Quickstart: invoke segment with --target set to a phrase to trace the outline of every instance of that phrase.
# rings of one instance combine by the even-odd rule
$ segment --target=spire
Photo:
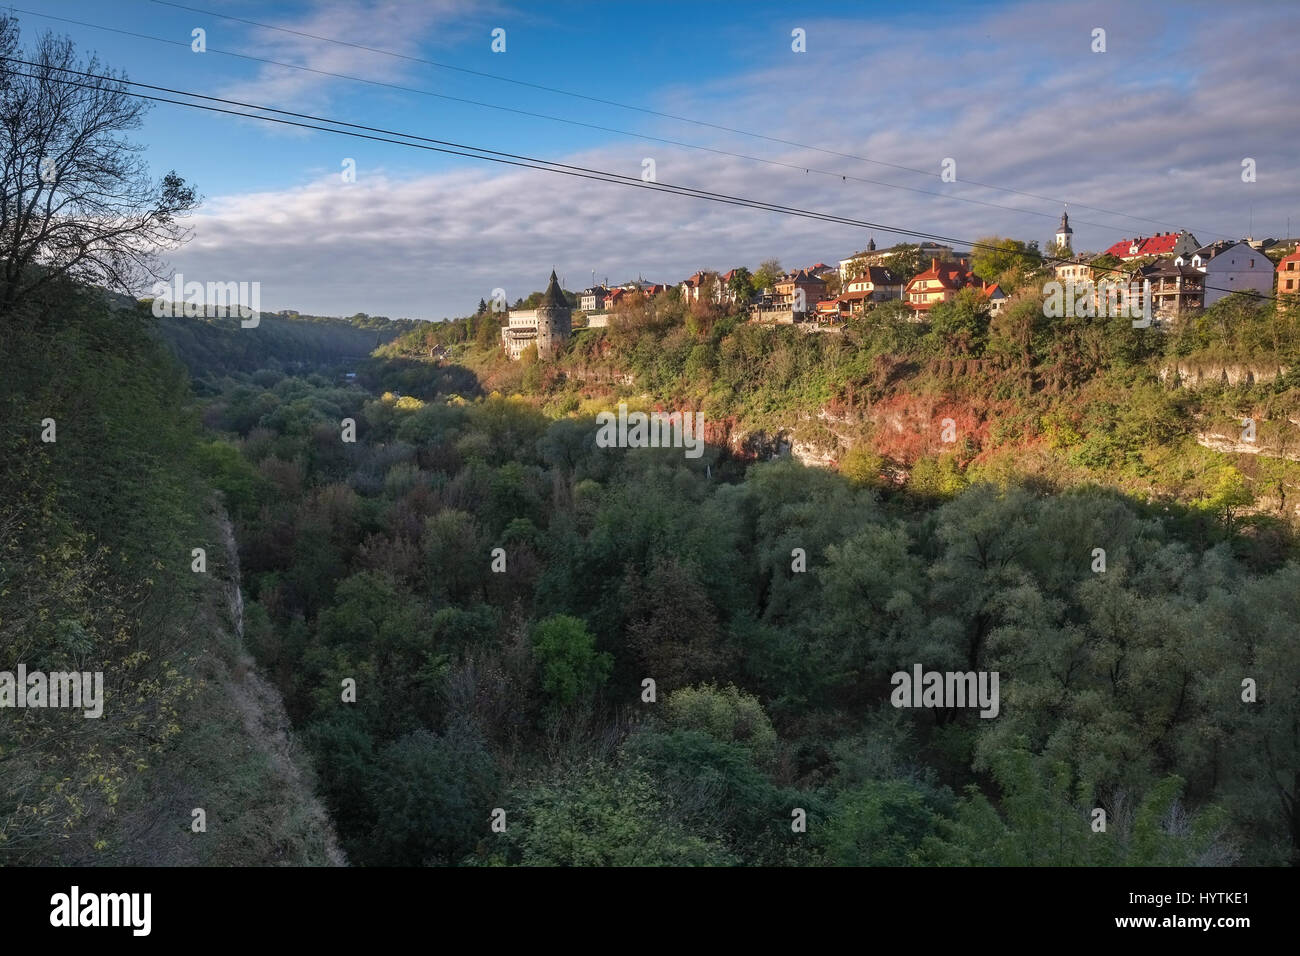
[[[1063,212],[1060,224],[1058,228],[1058,234],[1072,235],[1072,230],[1069,225],[1068,218],[1068,204],[1063,208]]]
[[[555,270],[553,269],[550,275],[548,285],[543,295],[542,305],[548,307],[567,307],[567,303],[559,284]]]

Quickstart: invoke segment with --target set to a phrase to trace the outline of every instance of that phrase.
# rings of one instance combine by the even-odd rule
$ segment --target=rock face
[[[805,466],[830,468],[836,465],[838,461],[837,452],[825,449],[811,443],[806,442],[794,441],[791,446],[791,456]]]
[[[1253,454],[1259,454],[1261,450],[1259,444],[1240,440],[1237,436],[1231,436],[1216,432],[1199,432],[1196,437],[1197,444],[1220,453]]]
[[[781,430],[774,433],[759,430],[748,432],[731,432],[727,442],[732,454],[737,458],[749,461],[772,460],[788,454],[792,450],[787,431]]]
[[[827,468],[834,467],[838,462],[841,452],[838,448],[828,448],[818,443],[799,439],[791,430],[781,429],[770,433],[765,431],[731,432],[726,443],[734,457],[742,460],[755,461],[772,460],[787,456],[791,457],[806,466]]]
[[[1267,442],[1249,442],[1242,440],[1239,433],[1226,434],[1218,431],[1199,431],[1196,436],[1196,440],[1199,445],[1221,453],[1260,455],[1265,458],[1280,459],[1291,461],[1300,461],[1300,453],[1281,450]]]
[[[1217,363],[1197,363],[1178,362],[1161,368],[1159,374],[1161,381],[1170,381],[1180,386],[1194,388],[1210,384],[1245,385],[1267,382],[1287,372],[1287,366],[1273,364]]]

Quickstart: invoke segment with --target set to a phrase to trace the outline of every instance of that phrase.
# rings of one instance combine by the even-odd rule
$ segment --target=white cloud
[[[217,95],[243,101],[276,104],[282,108],[309,111],[327,106],[333,93],[343,87],[357,89],[355,82],[322,75],[330,73],[401,85],[423,67],[418,62],[315,38],[327,37],[411,57],[421,57],[423,45],[451,44],[462,38],[458,25],[469,11],[483,12],[483,5],[470,0],[423,0],[415,4],[394,0],[318,0],[308,15],[293,20],[261,20],[282,30],[273,30],[221,21],[229,29],[209,36],[209,45],[248,56],[288,63],[308,70],[265,64],[258,66],[254,78],[225,85]]]

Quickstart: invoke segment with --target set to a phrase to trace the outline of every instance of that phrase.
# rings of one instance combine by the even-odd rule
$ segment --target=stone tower
[[[553,358],[558,350],[568,339],[571,333],[571,319],[572,311],[560,289],[556,274],[553,269],[541,303],[536,310],[537,326],[537,336],[536,340],[539,358],[545,360]]]

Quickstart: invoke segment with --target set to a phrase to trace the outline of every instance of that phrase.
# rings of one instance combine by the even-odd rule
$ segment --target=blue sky
[[[1098,250],[1121,238],[1187,227],[1203,240],[1247,234],[1272,235],[1300,231],[1295,98],[1297,21],[1284,4],[1176,5],[1010,3],[898,5],[867,3],[509,3],[474,0],[177,0],[206,14],[144,0],[22,0],[14,5],[27,43],[47,28],[67,35],[133,80],[640,176],[644,159],[655,159],[658,179],[969,239],[997,233],[1046,242],[1067,199],[1079,249]],[[512,299],[540,287],[553,266],[574,290],[596,278],[675,281],[702,267],[725,269],[775,256],[789,268],[840,259],[875,239],[885,245],[904,237],[673,197],[159,104],[136,136],[156,174],[175,168],[205,196],[190,243],[169,258],[188,279],[261,282],[263,308],[435,318],[466,313],[498,286]],[[422,59],[754,132],[823,150],[788,145],[443,68]],[[220,14],[403,54],[410,60],[225,19]],[[638,138],[659,137],[763,159],[768,163]],[[535,112],[635,135],[524,116],[508,109]],[[189,49],[194,28],[205,29],[208,53]],[[1257,182],[1240,181],[1244,157],[1256,160]],[[494,28],[506,30],[506,52],[490,52]],[[957,182],[938,178],[945,158],[956,160]],[[790,49],[794,28],[806,31],[806,54]],[[356,160],[356,183],[342,182],[341,162]],[[1096,27],[1106,29],[1106,52],[1091,50]]]

